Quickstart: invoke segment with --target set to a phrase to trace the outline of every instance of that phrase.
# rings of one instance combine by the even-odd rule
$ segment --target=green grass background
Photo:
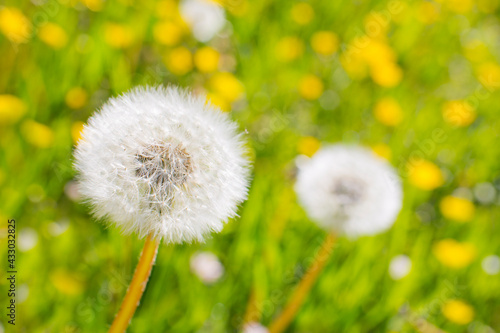
[[[252,0],[243,18],[227,13],[230,53],[236,60],[235,75],[245,86],[245,97],[234,105],[231,115],[246,131],[255,156],[252,186],[249,197],[240,210],[240,217],[230,222],[222,232],[203,244],[175,246],[162,245],[146,292],[128,331],[134,332],[239,332],[252,289],[257,296],[262,323],[266,325],[277,315],[325,236],[297,204],[293,189],[293,164],[300,138],[308,134],[324,142],[345,142],[372,145],[385,142],[392,150],[392,164],[401,171],[408,156],[438,128],[446,132],[446,140],[425,156],[446,171],[446,183],[434,191],[422,191],[410,185],[404,176],[404,207],[394,227],[386,233],[353,241],[341,237],[324,271],[288,332],[415,332],[403,314],[404,308],[423,315],[428,321],[449,332],[489,332],[485,326],[500,332],[500,278],[484,274],[480,261],[489,254],[500,254],[499,205],[477,205],[476,215],[471,223],[456,224],[439,215],[438,201],[459,187],[472,187],[479,182],[493,182],[500,191],[499,107],[500,97],[496,91],[478,104],[476,121],[466,128],[455,128],[444,122],[441,112],[443,86],[455,83],[449,73],[453,62],[467,61],[463,54],[463,39],[472,36],[485,40],[496,63],[500,60],[499,10],[486,14],[475,8],[462,16],[443,7],[440,20],[427,26],[412,17],[418,2],[405,2],[408,18],[389,25],[388,42],[395,51],[405,77],[395,88],[381,88],[369,79],[351,80],[340,66],[339,53],[363,28],[363,18],[373,10],[383,10],[388,4],[383,1],[309,1],[316,13],[312,23],[301,27],[290,20],[291,1]],[[64,5],[54,0],[36,6],[29,1],[7,1],[7,5],[19,8],[30,20],[55,6],[48,20],[62,26],[70,38],[67,46],[56,52],[34,36],[25,44],[15,45],[0,34],[0,92],[16,95],[29,106],[23,119],[33,119],[50,127],[55,135],[54,145],[46,150],[32,146],[21,136],[20,123],[0,127],[0,167],[5,176],[0,189],[0,214],[4,232],[7,218],[16,218],[19,231],[27,227],[37,230],[38,242],[34,248],[17,254],[18,286],[30,289],[27,298],[18,304],[17,325],[10,328],[2,311],[1,321],[7,332],[104,332],[118,310],[143,242],[134,236],[125,237],[93,220],[86,206],[72,201],[64,194],[64,184],[73,179],[71,123],[85,120],[108,98],[139,84],[177,84],[185,87],[202,86],[209,76],[194,70],[184,76],[175,76],[166,69],[161,56],[169,49],[155,44],[151,28],[156,21],[154,1],[106,1],[102,11],[92,12],[80,3]],[[431,253],[432,244],[446,237],[475,244],[479,254],[469,267],[455,271],[441,265]],[[200,249],[217,253],[226,270],[223,279],[208,287],[189,271],[189,257]],[[323,80],[326,89],[336,92],[340,102],[333,110],[324,110],[317,101],[305,101],[297,92],[297,79],[312,72]],[[131,24],[141,38],[125,51],[112,49],[103,40],[102,26],[109,21]],[[394,96],[402,106],[405,118],[402,124],[392,130],[376,121],[372,113],[373,104],[382,96]],[[308,41],[313,32],[328,29],[338,34],[342,46],[336,56],[323,60],[311,50]],[[447,321],[439,308],[449,298],[461,298],[474,307],[476,317],[471,325],[462,326]],[[281,36],[296,35],[307,45],[303,56],[289,64],[276,61],[275,46]],[[397,282],[388,275],[389,260],[398,254],[407,254],[414,263],[410,274]],[[75,112],[63,103],[68,90],[78,85],[89,91],[89,104]],[[83,287],[79,293],[65,294],[54,285],[54,272],[63,272]],[[7,284],[3,274],[6,264],[6,232],[2,233],[0,298],[5,309]],[[86,34],[94,40],[93,48],[84,54],[75,50],[79,34]],[[48,232],[50,222],[69,220],[69,229],[57,237]],[[432,215],[430,221],[422,222],[415,212],[425,206]],[[193,50],[203,45],[188,35],[181,44]],[[472,94],[479,81],[464,83],[463,99]]]

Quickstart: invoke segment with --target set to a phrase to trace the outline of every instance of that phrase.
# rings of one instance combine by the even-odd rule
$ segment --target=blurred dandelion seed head
[[[246,198],[248,183],[248,161],[245,155],[244,144],[235,124],[218,109],[206,104],[204,97],[194,97],[189,93],[172,87],[137,88],[119,97],[110,99],[89,121],[83,132],[75,153],[76,161],[75,166],[79,173],[79,189],[81,194],[93,207],[93,213],[98,218],[108,220],[128,234],[134,232],[142,237],[149,234],[162,238],[167,242],[202,241],[206,235],[213,231],[220,231],[225,221],[236,214],[237,205]]]
[[[310,160],[300,164],[298,177],[295,189],[301,203],[309,215],[322,227],[330,231],[338,232],[352,237],[373,234],[384,231],[392,225],[401,208],[402,202],[402,191],[399,179],[395,171],[388,163],[376,156],[370,151],[362,148],[339,145],[334,145],[320,149]]]
[[[208,252],[200,252],[193,255],[190,260],[190,267],[192,272],[203,282],[207,284],[211,284],[214,283],[221,278],[224,273],[224,267],[215,254]]]

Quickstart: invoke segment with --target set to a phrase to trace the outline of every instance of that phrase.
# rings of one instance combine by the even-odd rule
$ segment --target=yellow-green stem
[[[133,277],[119,311],[116,316],[110,328],[109,333],[121,333],[125,332],[138,306],[150,276],[151,270],[156,258],[159,244],[159,241],[148,235],[142,251]]]
[[[333,249],[335,242],[335,235],[329,234],[324,241],[320,249],[314,258],[313,262],[295,290],[285,308],[277,319],[274,320],[269,327],[270,333],[281,333],[286,329],[294,318],[297,312],[301,306],[310,290],[314,284],[325,265]]]

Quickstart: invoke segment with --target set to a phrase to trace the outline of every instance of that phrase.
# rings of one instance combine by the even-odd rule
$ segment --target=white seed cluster
[[[299,200],[309,215],[323,228],[353,237],[378,233],[388,229],[394,222],[402,206],[402,190],[399,178],[394,170],[388,163],[374,155],[371,151],[359,147],[340,145],[332,145],[319,150],[311,159],[300,164],[297,182],[295,187]]]
[[[206,104],[204,96],[196,97],[185,91],[173,87],[159,88],[137,88],[123,95],[109,100],[89,121],[85,127],[75,152],[75,167],[79,174],[79,189],[83,197],[92,205],[95,216],[121,228],[126,234],[134,232],[143,237],[150,234],[169,242],[179,243],[196,240],[201,241],[211,232],[220,231],[227,219],[236,215],[237,206],[247,197],[249,166],[245,145],[235,123],[229,120],[228,115],[216,108]]]

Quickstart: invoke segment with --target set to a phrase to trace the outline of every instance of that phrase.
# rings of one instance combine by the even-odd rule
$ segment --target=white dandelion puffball
[[[215,254],[208,252],[200,252],[193,255],[190,260],[190,268],[193,273],[202,281],[207,284],[213,283],[220,279],[224,273],[224,267]]]
[[[207,234],[220,231],[228,218],[235,216],[237,207],[247,196],[249,163],[245,156],[246,150],[242,136],[237,131],[237,125],[230,120],[227,114],[212,106],[206,104],[204,96],[197,97],[175,87],[138,87],[118,97],[112,98],[89,120],[83,131],[75,152],[75,167],[79,175],[79,192],[93,207],[94,216],[120,228],[125,234],[136,233],[141,237],[149,235],[174,243],[202,241]]]
[[[295,188],[300,202],[310,217],[325,229],[352,237],[375,234],[387,230],[393,223],[402,207],[402,191],[400,181],[394,169],[386,162],[367,149],[355,146],[339,145],[332,145],[321,149],[309,160],[300,164]]]
[[[180,5],[180,11],[183,18],[190,26],[194,37],[201,42],[206,42],[210,40],[223,28],[226,23],[224,8],[214,1],[212,0],[183,0]]]
[[[251,322],[246,324],[245,324],[243,328],[243,333],[269,333],[269,331],[266,327],[259,323],[255,322]]]

